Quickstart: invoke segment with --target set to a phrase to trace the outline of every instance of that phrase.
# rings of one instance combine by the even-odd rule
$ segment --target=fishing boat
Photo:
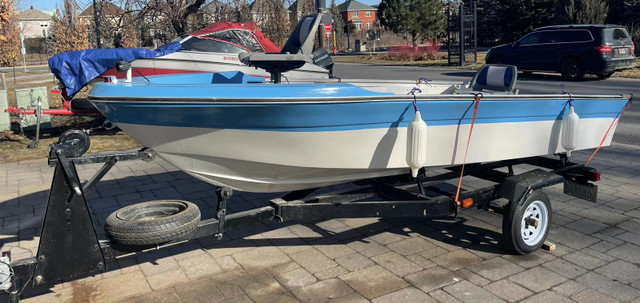
[[[431,82],[402,82],[306,83],[286,84],[263,83],[242,73],[226,74],[197,74],[156,77],[150,81],[97,83],[88,98],[105,116],[138,141],[181,170],[212,184],[249,192],[277,192],[311,188],[369,178],[409,173],[424,167],[429,168],[563,153],[609,145],[618,119],[629,100],[629,96],[561,95],[524,95],[502,92],[478,94],[461,89],[460,85]],[[421,121],[425,124],[416,129],[415,124]]]

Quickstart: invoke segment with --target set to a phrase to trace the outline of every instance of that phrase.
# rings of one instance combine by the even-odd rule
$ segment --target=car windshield
[[[617,43],[621,42],[624,44],[631,44],[632,42],[627,32],[624,28],[607,28],[603,30],[603,34],[604,42],[607,43]]]

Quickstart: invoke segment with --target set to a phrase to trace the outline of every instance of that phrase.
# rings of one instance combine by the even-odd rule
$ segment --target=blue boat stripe
[[[196,103],[189,104],[164,102],[160,103],[112,102],[93,101],[97,108],[107,116],[112,122],[133,124],[220,129],[233,129],[302,132],[332,131],[406,127],[415,116],[410,102],[398,101],[386,101],[351,103],[271,104],[218,104]],[[478,110],[476,124],[549,121],[561,120],[567,109],[567,101],[558,99],[510,100],[497,100],[483,99]],[[470,124],[473,113],[473,102],[457,100],[431,100],[417,102],[427,125],[436,126]],[[581,119],[598,118],[614,118],[625,105],[626,99],[599,100],[595,99],[574,100],[575,110]]]

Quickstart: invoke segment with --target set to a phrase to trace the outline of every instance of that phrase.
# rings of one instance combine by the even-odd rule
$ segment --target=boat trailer
[[[338,218],[386,217],[407,218],[429,218],[458,215],[466,209],[474,207],[503,214],[503,243],[506,250],[520,254],[531,253],[540,248],[546,239],[550,227],[551,205],[548,197],[540,189],[564,182],[564,193],[593,202],[597,202],[597,186],[589,181],[599,181],[600,175],[595,169],[570,162],[563,153],[556,159],[540,157],[467,165],[463,174],[494,182],[491,186],[461,192],[458,200],[454,199],[455,191],[444,190],[433,185],[461,177],[461,166],[447,167],[444,173],[428,176],[423,168],[416,179],[404,175],[357,181],[351,189],[328,194],[312,195],[315,190],[303,190],[290,192],[279,198],[271,200],[269,206],[227,214],[226,205],[234,192],[229,188],[217,188],[218,206],[217,217],[201,220],[199,210],[195,220],[190,220],[191,228],[182,230],[181,234],[168,235],[147,243],[148,238],[138,238],[139,242],[116,241],[112,236],[110,241],[100,241],[97,236],[85,194],[98,183],[117,162],[132,160],[154,161],[155,152],[145,149],[139,151],[85,155],[90,146],[89,138],[83,131],[71,130],[63,134],[57,142],[49,146],[49,166],[55,167],[36,257],[10,261],[10,252],[4,252],[0,261],[0,289],[8,293],[10,302],[17,302],[27,286],[47,285],[77,279],[107,271],[106,264],[132,253],[169,246],[202,237],[221,238],[224,231],[268,221],[315,221]],[[92,178],[82,185],[75,165],[105,163]],[[537,168],[515,175],[513,167],[521,164],[533,165]],[[501,205],[491,202],[502,198],[510,202]],[[135,205],[151,205],[168,201],[154,201]],[[121,214],[132,205],[113,212]]]

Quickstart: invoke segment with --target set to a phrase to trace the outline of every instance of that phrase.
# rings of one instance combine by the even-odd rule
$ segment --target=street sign
[[[332,28],[332,25],[330,24],[326,24],[325,23],[324,28],[326,32],[331,32]]]
[[[325,32],[325,37],[327,37],[327,38],[331,37],[331,32],[329,31],[327,32]]]

